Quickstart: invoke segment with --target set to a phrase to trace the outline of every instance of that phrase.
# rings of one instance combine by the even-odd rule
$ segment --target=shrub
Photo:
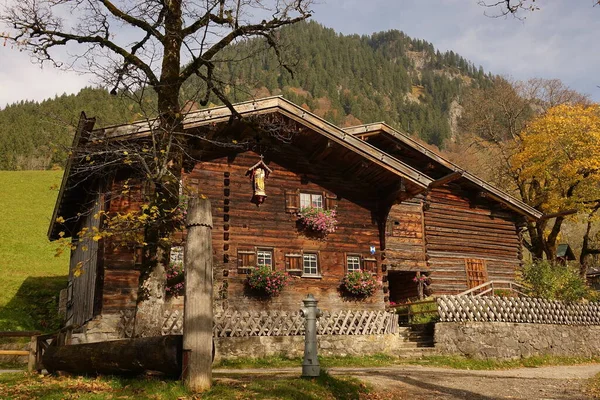
[[[436,299],[431,296],[422,300],[418,300],[404,304],[395,304],[394,310],[399,316],[399,322],[402,324],[406,323],[413,324],[424,324],[432,322],[436,322],[439,320],[439,316],[437,302],[430,302]]]
[[[323,234],[334,233],[337,227],[336,210],[324,210],[320,208],[308,207],[304,207],[298,213],[298,219],[306,229]]]
[[[288,275],[280,271],[275,271],[266,266],[259,266],[250,272],[247,278],[247,283],[250,288],[262,294],[270,296],[277,296],[286,285],[288,282]]]
[[[584,299],[591,300],[595,300],[596,296],[595,292],[589,288],[584,280],[573,267],[544,260],[538,260],[527,264],[522,268],[520,280],[523,285],[528,288],[528,295],[553,300],[560,300],[570,302]]]
[[[342,288],[348,293],[354,296],[361,297],[368,297],[374,294],[378,286],[376,278],[370,272],[354,271],[346,274],[342,281]]]

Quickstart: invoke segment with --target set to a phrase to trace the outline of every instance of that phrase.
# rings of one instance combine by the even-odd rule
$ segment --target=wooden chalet
[[[436,294],[460,292],[491,279],[513,280],[515,270],[521,263],[521,223],[527,218],[541,218],[540,213],[442,158],[383,123],[343,129],[335,126],[281,97],[271,97],[235,105],[236,111],[245,118],[230,125],[231,111],[225,106],[191,112],[184,117],[184,128],[187,133],[206,139],[218,131],[220,140],[242,143],[246,146],[221,146],[210,140],[197,140],[190,152],[196,161],[185,166],[182,176],[184,187],[208,197],[212,202],[215,299],[216,310],[297,310],[308,292],[317,297],[321,309],[384,309],[390,301],[399,302],[416,296],[415,276],[429,276],[429,290]],[[102,241],[80,246],[72,252],[68,302],[68,323],[83,324],[97,316],[117,313],[135,308],[139,275],[139,249],[115,247]],[[92,217],[98,210],[121,211],[139,208],[141,187],[123,194],[107,196],[100,185],[116,188],[127,175],[118,173],[112,182],[88,180],[82,183],[71,160],[67,167],[49,231],[49,239],[56,240],[64,231],[68,237],[86,226],[92,228],[99,223]],[[252,297],[244,284],[248,271],[259,264],[290,273],[292,279],[279,296],[269,299]],[[75,146],[85,146],[88,137],[127,140],[143,137],[151,128],[147,122],[93,130],[93,121],[83,116],[75,140]],[[298,225],[297,212],[306,205],[337,210],[338,230],[325,236],[315,236]],[[370,271],[381,284],[376,294],[363,300],[347,297],[339,288],[344,274],[357,269]],[[261,183],[257,186],[252,177],[257,167],[261,167]]]

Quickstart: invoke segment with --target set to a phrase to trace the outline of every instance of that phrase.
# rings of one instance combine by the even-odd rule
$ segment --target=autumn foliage
[[[514,157],[513,167],[524,184],[524,189],[528,191],[536,208],[547,213],[573,208],[583,210],[596,203],[600,196],[600,107],[596,105],[592,106],[574,105],[560,105],[550,109],[543,115],[533,120],[522,133],[522,148]]]

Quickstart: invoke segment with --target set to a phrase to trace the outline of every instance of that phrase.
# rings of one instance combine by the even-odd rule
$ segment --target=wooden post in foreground
[[[185,276],[184,324],[183,335],[183,377],[185,385],[191,390],[197,392],[207,390],[211,387],[212,371],[212,353],[213,303],[213,269],[212,238],[211,234],[212,224],[211,205],[208,199],[191,198],[188,205],[186,226],[187,230],[187,238],[184,250]]]
[[[37,368],[37,352],[38,348],[37,343],[37,336],[31,336],[31,338],[29,346],[28,367],[28,372],[33,372],[35,368],[36,370]]]

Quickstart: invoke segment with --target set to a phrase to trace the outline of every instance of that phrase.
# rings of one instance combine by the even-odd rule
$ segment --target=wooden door
[[[478,259],[465,259],[466,272],[467,280],[467,284],[469,289],[480,285],[488,281],[486,266],[484,260]]]

